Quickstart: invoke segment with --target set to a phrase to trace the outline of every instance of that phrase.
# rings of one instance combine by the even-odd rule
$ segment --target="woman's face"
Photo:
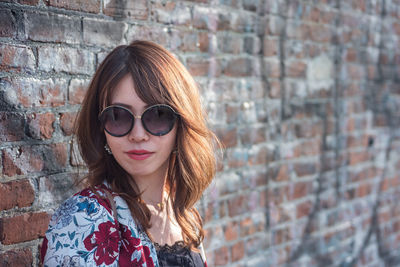
[[[176,123],[171,131],[165,135],[161,136],[155,136],[146,131],[142,124],[142,122],[139,118],[135,118],[133,128],[127,135],[120,137],[115,137],[109,134],[105,130],[106,139],[114,157],[121,167],[131,175],[135,179],[142,179],[148,177],[153,177],[164,178],[168,167],[169,158],[171,153],[175,147],[175,141],[177,128]],[[112,94],[111,104],[123,106],[127,108],[136,116],[140,116],[148,105],[139,98],[134,88],[132,77],[128,74],[118,84]]]

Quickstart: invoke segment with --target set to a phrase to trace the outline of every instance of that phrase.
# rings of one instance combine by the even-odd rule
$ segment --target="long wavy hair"
[[[210,183],[215,174],[216,164],[214,149],[219,143],[217,139],[207,126],[204,112],[201,106],[199,92],[195,81],[183,65],[172,54],[162,47],[149,41],[135,41],[130,44],[119,46],[109,53],[97,70],[90,84],[80,110],[75,126],[75,133],[81,155],[88,168],[88,173],[83,180],[88,186],[93,187],[107,181],[111,186],[112,190],[127,202],[133,217],[147,233],[151,226],[150,222],[151,214],[146,205],[139,201],[141,193],[136,183],[114,158],[105,151],[106,138],[98,118],[101,111],[104,107],[110,105],[112,92],[121,79],[127,75],[132,76],[136,93],[146,104],[168,104],[180,115],[177,121],[176,152],[170,155],[166,182],[170,190],[170,197],[175,217],[181,228],[185,244],[193,248],[197,248],[204,238],[204,233],[201,218],[194,205],[200,198],[203,192]]]

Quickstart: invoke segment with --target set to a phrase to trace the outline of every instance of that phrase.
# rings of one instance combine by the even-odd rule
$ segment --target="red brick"
[[[33,188],[29,181],[25,179],[26,180],[19,180],[6,183],[0,184],[0,211],[10,209],[16,207],[20,207],[18,208],[30,206],[33,202],[35,198],[35,193]]]
[[[50,6],[67,9],[72,10],[88,12],[93,13],[99,13],[100,9],[100,2],[102,1],[96,0],[84,0],[86,1],[78,0],[45,0],[45,4]]]
[[[266,135],[267,131],[266,128],[262,127],[247,127],[241,131],[240,136],[240,137],[242,144],[247,145],[252,145],[262,143],[266,141]]]
[[[287,76],[293,78],[305,78],[307,66],[308,65],[303,62],[299,61],[294,61],[287,65]]]
[[[294,169],[298,177],[310,175],[318,173],[317,172],[317,164],[315,163],[297,163],[295,164],[294,165]]]
[[[0,141],[2,142],[13,141],[18,141],[22,140],[25,136],[24,127],[25,129],[25,119],[23,114],[21,113],[9,112],[0,112]]]
[[[257,229],[251,218],[248,217],[244,219],[240,222],[240,236],[242,237],[249,236],[257,232]]]
[[[62,113],[60,117],[60,125],[62,130],[64,134],[68,136],[72,134],[73,132],[73,130],[75,119],[77,115],[77,113],[73,112],[75,113]]]
[[[238,58],[229,61],[223,71],[224,74],[228,76],[235,77],[251,76],[252,72],[252,69],[251,60],[247,58]]]
[[[105,15],[110,16],[116,18],[122,18],[130,20],[146,20],[148,17],[148,6],[146,0],[126,1],[122,2],[118,0],[112,0],[108,1],[103,1],[103,11]]]
[[[312,201],[307,201],[297,204],[296,209],[296,218],[301,218],[307,216],[309,216],[313,205]]]
[[[366,151],[358,151],[360,152],[354,151],[356,152],[348,152],[348,157],[349,165],[357,165],[357,164],[369,161],[370,156],[368,152]]]
[[[236,128],[226,127],[219,127],[214,130],[214,131],[221,142],[224,148],[227,148],[236,146],[237,142],[237,130]]]
[[[214,262],[215,266],[225,266],[228,264],[229,260],[229,252],[227,247],[222,247],[220,248],[215,250],[214,255]]]
[[[262,147],[255,148],[253,147],[249,152],[249,159],[248,161],[249,165],[259,165],[266,164],[274,160],[275,160],[275,153],[273,148],[269,147],[262,146]]]
[[[34,54],[32,48],[26,46],[20,45],[16,45],[0,44],[0,70],[6,70],[29,71],[33,71],[36,67],[36,63]]]
[[[276,39],[269,39],[265,38],[263,42],[263,53],[265,57],[267,57],[278,56],[279,50],[279,41]]]
[[[282,228],[284,229],[280,229],[272,231],[272,236],[273,244],[278,245],[287,242],[291,240],[291,234],[289,229],[287,228]]]
[[[317,42],[322,43],[326,42],[325,43],[331,42],[333,34],[331,33],[333,32],[331,28],[327,26],[319,25],[310,25],[310,36],[311,40]]]
[[[371,184],[365,183],[361,184],[360,184],[357,189],[357,194],[356,192],[357,197],[364,197],[370,195],[371,191],[372,191],[372,187]]]
[[[298,182],[293,185],[293,192],[291,200],[292,199],[296,199],[304,197],[312,194],[312,182]]]
[[[248,197],[244,195],[238,195],[228,200],[228,208],[229,216],[232,217],[242,214],[243,214],[248,211]]]
[[[199,58],[197,57],[195,58],[192,57],[187,59],[187,68],[191,75],[196,76],[206,76],[208,75],[210,62],[209,61],[207,58]]]
[[[237,123],[239,119],[239,116],[240,108],[238,105],[234,104],[226,104],[225,107],[226,117],[226,121],[228,124],[233,123]]]
[[[232,246],[231,248],[232,262],[235,262],[241,260],[245,255],[244,243],[245,242],[241,241]]]
[[[225,239],[227,242],[232,241],[237,239],[239,235],[239,227],[237,223],[238,222],[230,222],[224,227],[224,231]]]
[[[285,164],[285,165],[270,167],[269,167],[267,175],[268,175],[268,178],[273,180],[277,182],[281,182],[288,181],[290,173],[289,172],[288,166]]]
[[[33,138],[38,139],[48,139],[52,137],[54,131],[54,127],[53,125],[55,121],[55,117],[53,113],[42,113],[44,114],[37,113],[33,113],[28,115],[28,117],[29,135]]]
[[[4,245],[8,245],[33,240],[44,236],[46,229],[47,231],[49,221],[50,219],[50,215],[44,212],[38,213],[26,213],[22,215],[13,217],[1,218],[0,221],[0,240]]]
[[[280,60],[273,58],[275,59],[266,59],[264,60],[265,70],[265,75],[270,78],[280,78],[281,74],[281,67],[279,61]]]
[[[16,30],[15,19],[10,10],[0,10],[0,36],[3,37],[15,37],[16,33]]]
[[[36,41],[55,42],[59,43],[63,42],[68,43],[81,43],[81,20],[78,18],[74,18],[59,14],[36,12],[28,12],[25,14],[26,20],[25,26],[26,34],[28,39]]]
[[[20,267],[33,266],[33,257],[32,252],[30,248],[24,248],[20,249],[14,249],[6,251],[2,253],[0,253],[0,266],[7,266]]]
[[[199,48],[201,52],[208,52],[209,50],[209,36],[208,32],[199,32],[198,35],[198,40]]]

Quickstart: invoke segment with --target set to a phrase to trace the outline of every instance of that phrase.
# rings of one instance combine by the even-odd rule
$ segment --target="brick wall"
[[[196,1],[122,0],[1,0],[0,8],[0,266],[29,266],[38,264],[38,250],[50,216],[59,203],[73,193],[72,180],[84,171],[78,157],[74,157],[71,128],[88,83],[97,65],[114,46],[136,39],[149,39],[164,45],[181,59],[202,87],[202,100],[209,113],[210,124],[226,146],[217,176],[198,206],[204,218],[207,235],[205,243],[209,266],[400,266],[400,204],[400,156],[399,114],[400,106],[400,2],[395,0],[200,0]]]

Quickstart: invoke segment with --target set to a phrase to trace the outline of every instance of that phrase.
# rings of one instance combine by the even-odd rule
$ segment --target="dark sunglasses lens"
[[[117,136],[121,136],[125,135],[131,130],[134,119],[132,115],[126,110],[122,108],[118,107],[111,107],[104,111],[102,115],[102,120],[104,124],[106,131],[112,135]]]
[[[159,136],[164,135],[171,131],[174,125],[176,119],[176,115],[173,110],[169,107],[165,106],[154,106],[145,111],[145,112],[142,116],[142,120],[143,124],[147,131],[154,135],[158,135]]]

